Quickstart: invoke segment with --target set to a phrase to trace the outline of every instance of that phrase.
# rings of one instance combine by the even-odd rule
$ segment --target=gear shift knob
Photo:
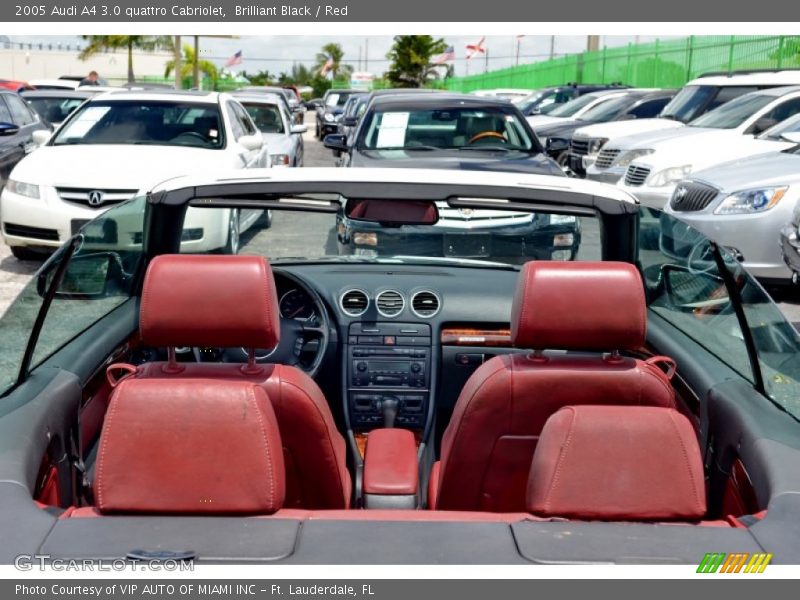
[[[396,398],[391,397],[387,398],[384,398],[381,402],[380,408],[383,415],[383,426],[386,428],[393,428],[395,420],[399,407],[399,402]]]

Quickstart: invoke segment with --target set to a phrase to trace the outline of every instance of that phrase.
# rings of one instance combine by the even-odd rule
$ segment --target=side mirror
[[[350,127],[355,127],[358,123],[358,118],[353,116],[349,116],[344,118],[343,118],[341,122],[343,126]]]
[[[568,140],[561,138],[547,138],[546,146],[546,150],[550,155],[556,154],[560,154],[564,152],[569,150],[570,146]]]
[[[249,151],[255,151],[261,149],[263,145],[263,137],[259,134],[255,134],[253,135],[246,135],[241,137],[236,141],[244,148]]]
[[[667,264],[662,267],[662,273],[665,292],[670,304],[683,311],[699,314],[712,314],[719,313],[729,305],[730,300],[726,286],[722,278],[707,272],[693,272],[687,267]]]
[[[37,130],[32,133],[32,140],[37,146],[41,146],[46,144],[50,139],[52,135],[52,132],[48,130]]]
[[[800,131],[794,131],[792,132],[786,132],[781,135],[781,139],[796,144],[800,144]]]
[[[302,104],[297,104],[292,108],[292,112],[297,113],[305,113],[306,111],[306,107]]]
[[[306,125],[293,125],[290,129],[290,133],[293,134],[303,134],[307,132],[308,128]]]
[[[100,298],[112,295],[109,284],[111,281],[120,279],[116,275],[122,275],[121,263],[118,256],[111,252],[100,252],[73,256],[70,260],[62,279],[55,293],[55,298],[74,299],[84,300]],[[37,291],[40,296],[44,296],[51,284],[59,263],[55,262],[37,276]]]
[[[0,136],[8,136],[16,134],[19,132],[19,127],[13,123],[5,122],[0,122]]]
[[[349,153],[349,148],[347,144],[346,136],[342,134],[328,134],[323,141],[324,147],[334,151]]]

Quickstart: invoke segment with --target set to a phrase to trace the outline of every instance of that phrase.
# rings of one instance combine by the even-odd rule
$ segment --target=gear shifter
[[[382,399],[380,407],[383,417],[383,424],[384,428],[393,428],[395,420],[399,407],[399,402],[397,398],[390,397]]]

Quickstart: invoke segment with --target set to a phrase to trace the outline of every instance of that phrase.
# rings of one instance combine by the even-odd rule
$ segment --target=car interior
[[[179,556],[203,561],[421,563],[687,562],[715,548],[776,552],[793,546],[798,524],[785,522],[799,501],[798,422],[650,307],[669,275],[652,278],[638,253],[638,206],[561,190],[489,189],[513,197],[513,210],[536,206],[598,217],[603,235],[602,260],[532,260],[518,268],[341,261],[271,262],[264,255],[180,254],[180,227],[188,205],[287,209],[274,192],[259,195],[251,183],[219,184],[151,194],[145,220],[150,235],[138,264],[118,263],[108,251],[70,245],[48,262],[38,288],[45,302],[90,301],[69,276],[72,268],[95,273],[99,257],[107,269],[124,273],[129,297],[45,359],[0,404],[0,497],[9,509],[2,520],[8,549],[33,548],[57,557]],[[365,185],[357,190],[414,206],[443,200],[437,186]],[[329,183],[324,190],[359,197],[353,189]]]

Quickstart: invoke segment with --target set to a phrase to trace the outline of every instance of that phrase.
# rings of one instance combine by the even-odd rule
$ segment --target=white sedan
[[[284,107],[285,103],[274,94],[235,93],[235,97],[244,107],[261,133],[269,153],[272,166],[303,167],[304,148],[303,135],[307,130],[307,126],[293,123],[293,119]]]
[[[183,175],[230,169],[240,169],[271,166],[261,134],[242,105],[230,95],[210,92],[126,91],[99,95],[85,103],[66,120],[50,138],[47,131],[34,138],[41,146],[14,167],[0,198],[0,218],[2,237],[18,259],[32,258],[32,249],[58,247],[84,225],[105,210],[136,195],[156,181]],[[185,229],[193,232],[191,239],[183,239],[183,251],[206,251],[219,248],[234,253],[238,250],[239,235],[260,218],[262,211],[230,210],[209,220],[210,211],[197,211],[189,209]]]

